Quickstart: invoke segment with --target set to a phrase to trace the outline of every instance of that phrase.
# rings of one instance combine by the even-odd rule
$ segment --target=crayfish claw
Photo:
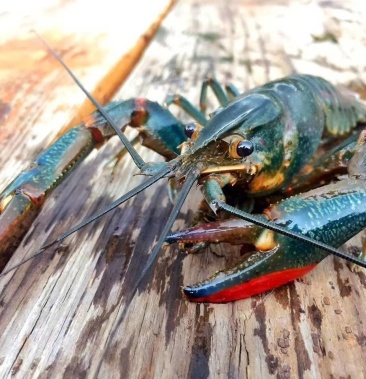
[[[240,263],[228,270],[220,271],[216,273],[211,277],[206,280],[195,285],[184,287],[183,292],[188,299],[195,302],[208,302],[223,303],[252,296],[267,290],[266,283],[260,277],[256,279],[251,279],[253,272],[257,275],[260,270],[259,267],[276,253],[277,249],[266,252],[253,252],[250,256],[243,259]]]
[[[184,287],[183,292],[186,297],[191,301],[196,302],[201,302],[224,303],[246,298],[263,293],[292,281],[307,273],[314,268],[317,264],[308,265],[301,267],[286,268],[283,264],[281,248],[277,246],[275,249],[264,252],[254,252],[231,269],[218,272],[208,279],[195,285]]]

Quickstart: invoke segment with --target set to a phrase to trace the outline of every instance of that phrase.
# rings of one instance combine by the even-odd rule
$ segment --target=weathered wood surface
[[[329,257],[304,278],[267,294],[225,305],[191,304],[181,298],[180,286],[205,278],[217,269],[229,266],[236,259],[220,253],[232,251],[226,245],[217,252],[185,257],[172,248],[162,251],[153,275],[134,299],[124,322],[120,324],[117,319],[124,308],[123,299],[133,284],[171,209],[164,183],[152,188],[67,240],[56,254],[44,254],[0,280],[0,372],[2,377],[104,377],[141,378],[228,377],[235,378],[280,377],[364,377],[366,373],[365,274],[352,274],[345,262]],[[365,44],[366,34],[366,8],[359,2],[315,2],[283,1],[261,2],[245,1],[181,1],[167,17],[155,39],[117,97],[143,96],[162,102],[167,93],[178,92],[197,102],[200,82],[208,72],[222,81],[231,80],[243,90],[293,72],[310,73],[362,91],[366,82]],[[1,165],[1,181],[5,182],[27,164],[55,136],[57,129],[69,120],[83,97],[73,85],[66,84],[66,75],[47,55],[33,37],[15,39],[15,30],[12,39],[5,40],[3,32],[0,60],[1,98]],[[118,165],[118,174],[112,175],[112,169],[106,164],[119,147],[118,141],[112,142],[91,156],[76,174],[54,192],[11,262],[15,263],[61,232],[102,208],[140,182],[142,178],[130,176],[136,171],[127,156]],[[95,18],[93,30],[99,38],[89,37],[89,27],[77,2],[68,2],[66,9],[57,4],[57,15],[67,24],[69,15],[76,27],[66,32],[48,17],[49,7],[36,18],[37,29],[48,37],[55,48],[69,53],[64,56],[87,86],[92,88],[120,56],[117,44],[130,34],[131,21],[138,16],[126,15],[112,3]],[[187,202],[173,228],[183,228],[189,221],[197,205],[193,196]],[[156,155],[141,147],[144,160],[157,160]],[[106,17],[113,16],[117,24],[96,22],[102,14]],[[2,19],[12,24],[11,14],[2,14]],[[117,37],[106,36],[109,32],[117,33]]]

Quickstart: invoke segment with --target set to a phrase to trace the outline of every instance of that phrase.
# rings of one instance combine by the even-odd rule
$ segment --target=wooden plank
[[[345,263],[331,257],[327,258],[311,273],[302,279],[266,294],[226,305],[192,304],[181,298],[180,286],[203,279],[219,268],[228,267],[239,255],[226,245],[217,252],[185,257],[171,247],[161,253],[154,274],[135,297],[123,323],[117,322],[126,297],[171,209],[164,184],[142,193],[124,206],[68,239],[55,255],[46,254],[1,279],[0,352],[1,376],[68,377],[88,376],[109,377],[250,377],[358,377],[365,374],[365,278],[364,273],[352,274]],[[124,98],[142,96],[162,102],[168,92],[178,92],[197,102],[199,83],[207,73],[213,73],[220,81],[231,80],[243,90],[296,71],[319,75],[331,81],[362,90],[366,81],[365,61],[361,58],[365,44],[365,10],[350,2],[344,7],[342,2],[258,2],[242,0],[226,3],[217,1],[201,2],[188,1],[179,3],[163,24],[156,38],[118,96]],[[120,147],[115,140],[86,161],[76,175],[57,189],[34,224],[11,264],[34,252],[36,248],[107,204],[140,182],[141,178],[130,176],[136,172],[128,156],[118,164],[118,174],[112,175],[112,170],[106,163]],[[173,228],[184,229],[197,206],[196,196],[191,196]],[[17,172],[25,165],[23,156],[16,151],[8,170]],[[155,154],[141,147],[140,152],[147,161],[159,159]],[[48,104],[48,96],[40,96],[41,108],[55,110]],[[55,115],[49,110],[43,116],[45,125]],[[36,113],[26,122],[39,121],[40,116]],[[41,84],[31,91],[37,97]],[[39,150],[45,143],[43,138],[37,145]]]

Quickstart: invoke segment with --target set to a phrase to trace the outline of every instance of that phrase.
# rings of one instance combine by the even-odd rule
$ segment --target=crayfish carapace
[[[171,214],[131,294],[133,296],[141,280],[152,265],[164,241],[179,242],[181,246],[226,242],[233,244],[251,243],[254,251],[234,268],[221,272],[199,284],[185,287],[184,292],[189,299],[195,301],[226,302],[254,295],[286,283],[308,272],[330,252],[342,255],[336,248],[366,227],[365,156],[365,135],[355,128],[358,122],[366,120],[366,106],[355,97],[343,93],[321,78],[305,75],[295,75],[263,85],[240,96],[232,86],[225,92],[214,79],[207,79],[202,86],[201,111],[181,96],[170,97],[166,104],[177,103],[197,122],[185,125],[174,117],[167,108],[146,99],[136,99],[114,102],[94,113],[82,124],[67,133],[35,160],[31,168],[20,175],[1,194],[0,242],[2,251],[9,249],[15,237],[23,233],[24,219],[33,217],[51,189],[93,149],[117,133],[125,144],[142,174],[151,177],[94,217],[85,221],[82,225],[86,224],[144,190],[162,178],[169,177],[175,204]],[[193,228],[167,236],[190,189],[197,182],[201,186],[204,197],[213,214],[227,212],[238,217],[197,225]],[[127,125],[136,128],[139,132],[141,143],[164,156],[168,162],[146,164],[136,152],[122,132]],[[243,209],[234,208],[225,200],[228,188],[232,197],[244,200],[250,198],[254,204],[263,197],[271,199],[274,193],[282,198],[277,204],[265,207],[262,215],[251,216]],[[207,89],[210,85],[222,106],[207,119],[204,113]],[[348,168],[349,178],[330,183],[341,173],[346,173]],[[61,240],[81,226],[77,226],[45,247]],[[365,266],[363,260],[343,254],[349,260]],[[321,187],[299,194],[315,185]],[[252,224],[239,218],[249,219],[258,225]]]

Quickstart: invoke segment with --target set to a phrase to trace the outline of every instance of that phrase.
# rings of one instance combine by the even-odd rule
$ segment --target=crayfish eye
[[[240,142],[239,142],[236,149],[239,156],[244,157],[248,156],[252,154],[254,150],[254,147],[252,142],[248,140],[244,140]]]
[[[252,154],[254,150],[254,146],[252,142],[248,140],[244,140],[237,137],[233,139],[232,138],[229,149],[229,153],[232,158],[234,158],[238,159],[246,157]]]
[[[196,130],[197,130],[197,125],[193,122],[186,124],[185,127],[185,133],[188,138],[191,138]]]

